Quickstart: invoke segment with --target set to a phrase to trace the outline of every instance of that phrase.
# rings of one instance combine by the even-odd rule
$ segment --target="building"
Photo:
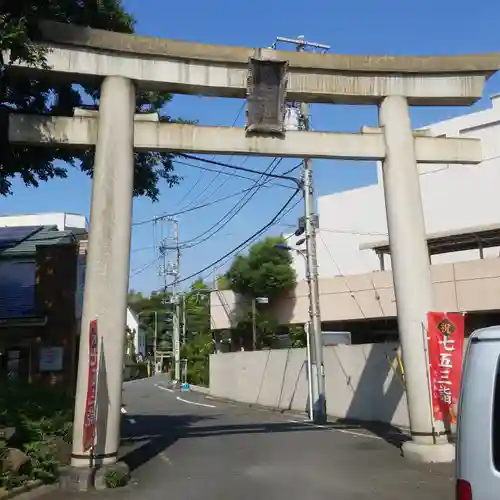
[[[88,230],[88,224],[85,216],[83,215],[66,213],[52,213],[30,214],[17,214],[1,216],[0,219],[0,227],[42,226],[56,226],[59,231],[72,230]]]
[[[145,330],[140,328],[140,325],[138,315],[129,307],[127,310],[127,327],[129,331],[133,334],[134,341],[133,342],[135,354],[144,357],[147,355],[146,340],[146,334]],[[129,355],[133,353],[128,352]]]
[[[84,292],[86,261],[86,257],[88,241],[88,231],[89,225],[85,215],[60,212],[50,212],[52,213],[28,214],[19,214],[0,216],[0,229],[3,227],[39,227],[44,226],[54,228],[59,231],[65,231],[70,232],[75,238],[78,243],[79,249],[77,263],[77,281],[75,299],[75,316],[79,326],[82,315]],[[145,353],[145,340],[141,338],[146,334],[141,334],[136,326],[137,321],[133,320],[134,314],[129,308],[127,311],[127,326],[136,331],[134,346],[136,353]],[[80,328],[78,325],[77,330],[77,334],[79,334]]]
[[[61,231],[55,226],[0,227],[0,378],[9,377],[22,380],[34,380],[72,390],[76,374],[77,330],[76,305],[78,242],[72,231]]]
[[[433,136],[481,138],[483,162],[476,166],[454,165],[420,165],[420,186],[427,232],[436,310],[468,312],[467,329],[500,322],[500,204],[496,201],[497,187],[500,183],[500,96],[493,96],[488,109],[430,125],[422,130]],[[381,166],[378,167],[378,184],[321,197],[318,201],[319,231],[317,244],[319,269],[322,319],[326,329],[347,330],[353,332],[353,341],[373,337],[374,331],[379,339],[395,338],[397,334],[396,309],[391,270]],[[308,316],[307,286],[304,280],[304,258],[296,252],[294,258],[299,282],[296,288],[272,308],[274,313],[283,325],[306,323]],[[213,292],[211,299],[212,320],[216,330],[229,328],[239,300],[231,291]]]

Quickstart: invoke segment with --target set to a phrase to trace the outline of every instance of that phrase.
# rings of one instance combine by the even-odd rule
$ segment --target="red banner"
[[[89,352],[88,375],[88,382],[83,430],[83,451],[85,452],[94,448],[96,429],[96,415],[97,403],[96,399],[97,391],[98,348],[98,343],[97,320],[90,321],[89,332]]]
[[[428,338],[430,379],[434,419],[456,423],[456,411],[459,393],[462,366],[464,335],[464,316],[460,313],[428,312]]]

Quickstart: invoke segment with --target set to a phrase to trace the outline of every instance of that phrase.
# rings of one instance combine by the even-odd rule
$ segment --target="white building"
[[[488,109],[430,125],[424,129],[430,136],[481,138],[483,161],[477,166],[453,165],[420,165],[420,186],[428,239],[436,310],[471,312],[476,320],[500,323],[500,204],[498,193],[500,182],[500,96],[494,96]],[[361,322],[378,319],[387,326],[392,320],[389,330],[396,332],[396,307],[393,287],[381,167],[379,166],[378,184],[320,197],[318,201],[319,229],[317,248],[319,269],[322,319],[333,326],[341,328],[362,328]],[[295,290],[275,307],[274,313],[282,323],[304,323],[308,316],[307,286],[304,281],[304,258],[294,252],[294,262],[299,282]],[[216,329],[228,329],[237,306],[237,299],[231,291],[212,293],[211,301],[212,319]],[[290,244],[299,238],[291,237]]]
[[[140,327],[139,319],[135,312],[131,308],[127,308],[127,318],[126,322],[129,330],[134,336],[134,344],[135,354],[145,357],[147,353],[146,352],[146,334],[144,329],[141,330]]]
[[[1,216],[0,219],[0,227],[40,226],[52,226],[56,225],[59,231],[78,229],[88,230],[88,224],[85,216],[83,215],[67,213],[42,213],[40,214],[17,214]]]
[[[482,146],[483,162],[478,166],[453,165],[420,165],[420,185],[428,238],[444,234],[470,233],[500,225],[500,204],[497,200],[500,183],[500,95],[492,97],[492,107],[483,111],[465,115],[431,125],[425,128],[431,136],[479,138]],[[364,273],[380,270],[381,266],[376,252],[370,248],[387,244],[388,237],[381,166],[378,170],[378,183],[370,186],[320,197],[318,201],[318,209],[320,229],[317,242],[319,270],[321,278]],[[455,262],[478,259],[478,250],[465,250],[432,255],[432,264]],[[304,262],[300,257],[295,257],[298,279],[304,279]],[[483,257],[499,257],[499,247],[484,248]],[[384,268],[391,269],[390,255],[385,255]]]

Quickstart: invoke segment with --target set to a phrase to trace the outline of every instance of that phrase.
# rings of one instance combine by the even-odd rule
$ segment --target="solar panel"
[[[10,247],[15,245],[26,239],[34,233],[38,231],[42,226],[23,226],[21,227],[0,227],[0,248]]]
[[[15,262],[9,261],[0,262],[0,318],[18,318],[33,315],[35,312],[35,294],[36,272],[36,265],[34,261],[27,261]]]

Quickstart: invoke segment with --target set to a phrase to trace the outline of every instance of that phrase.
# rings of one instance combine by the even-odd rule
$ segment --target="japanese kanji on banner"
[[[434,419],[456,424],[456,411],[460,387],[463,354],[464,332],[464,316],[460,313],[428,312],[428,341],[430,378]]]
[[[97,381],[98,355],[98,341],[97,320],[92,320],[89,326],[89,353],[88,376],[88,381],[85,412],[83,430],[83,449],[85,452],[90,450],[94,447],[96,431]]]

